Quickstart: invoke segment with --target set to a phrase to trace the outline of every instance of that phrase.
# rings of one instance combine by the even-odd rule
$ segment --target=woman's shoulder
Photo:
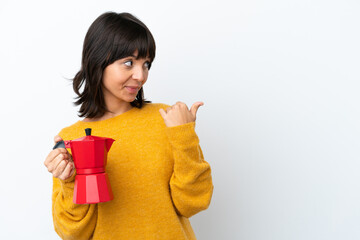
[[[73,137],[71,136],[75,133],[76,134],[79,130],[83,130],[79,128],[79,122],[81,121],[78,121],[74,123],[66,126],[62,128],[58,134],[58,135],[64,139],[66,138]]]
[[[159,111],[159,109],[163,109],[166,110],[166,108],[170,107],[170,105],[163,103],[146,103],[143,108],[146,112],[146,110],[149,111]]]
[[[164,121],[160,113],[160,109],[166,110],[169,106],[168,104],[162,103],[147,103],[142,109],[136,117],[140,122],[146,121],[144,122],[150,122],[153,124],[159,123],[161,125],[165,124],[164,123]]]

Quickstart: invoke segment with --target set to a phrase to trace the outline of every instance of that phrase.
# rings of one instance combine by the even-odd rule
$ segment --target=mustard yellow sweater
[[[122,114],[112,118],[95,122],[85,122],[79,121],[72,125],[61,130],[59,134],[64,140],[72,140],[85,135],[84,128],[92,128],[92,135],[112,138],[116,140],[109,151],[106,169],[111,185],[114,196],[114,200],[103,203],[82,205],[73,203],[74,176],[64,181],[53,177],[52,207],[54,227],[59,236],[64,239],[71,239],[138,240],[171,240],[196,239],[188,218],[202,210],[207,209],[210,203],[213,191],[210,165],[204,160],[198,137],[195,131],[195,122],[167,128],[159,112],[160,108],[166,109],[169,105],[157,103],[146,104],[142,109],[134,108]]]

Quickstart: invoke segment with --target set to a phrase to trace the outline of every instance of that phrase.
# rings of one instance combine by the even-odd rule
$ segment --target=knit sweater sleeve
[[[203,210],[207,209],[210,204],[213,190],[211,171],[210,165],[205,160],[199,144],[199,139],[195,131],[195,122],[191,122],[189,123],[173,127],[167,127],[166,129],[167,135],[172,147],[174,162],[174,170],[170,180],[170,187],[171,195],[176,211],[181,215],[188,218]]]
[[[72,177],[66,180],[61,180],[57,178],[53,178],[52,208],[53,221],[55,230],[60,237],[65,240],[75,240],[90,239],[94,231],[96,225],[97,219],[97,204],[74,204],[73,199],[74,183],[76,172]],[[58,135],[62,136],[61,133]]]

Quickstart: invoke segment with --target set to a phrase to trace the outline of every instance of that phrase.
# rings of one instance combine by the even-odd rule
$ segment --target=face
[[[103,75],[103,85],[104,97],[107,105],[115,103],[129,103],[135,100],[137,94],[140,89],[145,83],[147,79],[149,70],[150,60],[149,58],[143,59],[136,59],[137,55],[137,50],[133,55],[125,58],[120,59],[109,65],[105,69]]]

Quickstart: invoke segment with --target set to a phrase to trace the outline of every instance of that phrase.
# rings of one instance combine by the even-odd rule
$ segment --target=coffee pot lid
[[[71,141],[97,141],[101,140],[99,141],[103,141],[110,138],[103,137],[93,136],[91,134],[91,130],[93,129],[89,128],[86,128],[85,130],[86,136],[78,138],[74,140]]]

